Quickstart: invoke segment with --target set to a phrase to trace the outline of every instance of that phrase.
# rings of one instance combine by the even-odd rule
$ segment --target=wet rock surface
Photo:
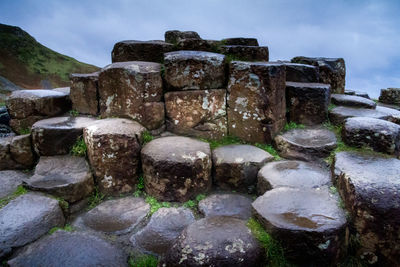
[[[343,124],[347,118],[356,117],[365,117],[378,119],[389,120],[395,119],[396,117],[400,116],[400,111],[393,109],[385,107],[377,106],[376,109],[354,108],[342,106],[338,106],[329,111],[329,118],[332,123],[336,125]]]
[[[181,234],[167,253],[162,260],[161,264],[165,263],[168,266],[258,266],[262,266],[263,262],[263,250],[259,243],[252,235],[246,225],[246,221],[231,217],[223,216],[217,216],[199,220],[187,227]]]
[[[165,102],[167,122],[167,127],[168,131],[179,134],[209,139],[220,139],[227,135],[226,101],[226,89],[215,89],[213,90],[197,90],[170,92],[165,94]]]
[[[390,104],[400,105],[400,88],[388,88],[386,89],[381,89],[380,98],[379,96],[379,101],[383,103]]]
[[[257,174],[260,168],[266,163],[275,159],[267,152],[257,147],[249,145],[227,145],[229,146],[224,146],[214,149],[212,153],[213,165],[213,173],[214,183],[223,189],[235,190],[241,192],[251,193],[255,191],[257,180]]]
[[[99,95],[98,88],[98,80],[99,72],[88,74],[71,74],[70,77],[71,82],[70,93],[70,97],[72,104],[72,108],[82,114],[87,114],[96,116],[99,112],[99,108],[98,95]]]
[[[234,217],[239,219],[248,220],[251,216],[251,207],[252,199],[246,196],[238,194],[226,193],[216,193],[209,196],[199,202],[199,210],[205,217],[222,216],[229,216]]]
[[[286,81],[290,82],[309,83],[318,83],[319,81],[319,68],[315,66],[303,64],[291,63],[285,62],[284,65],[285,65],[286,73]]]
[[[342,209],[338,207],[338,197],[329,193],[328,190],[320,189],[322,190],[299,188],[287,188],[283,187],[268,191],[253,202],[253,210],[256,217],[273,237],[281,241],[285,249],[285,256],[298,264],[311,264],[328,265],[333,264],[338,261],[340,248],[344,243],[346,220],[345,213]]]
[[[245,61],[265,61],[265,62],[269,61],[269,50],[267,46],[259,46],[237,45],[223,45],[225,46],[220,46],[220,52],[228,56],[228,55],[236,59],[239,59]]]
[[[144,41],[131,40],[127,40],[116,43],[112,51],[112,62],[140,61],[153,62],[162,62],[164,57],[164,53],[172,51],[174,45],[160,40]]]
[[[386,158],[378,155],[353,152],[341,152],[336,154],[335,159],[334,171],[338,189],[346,207],[352,215],[355,228],[360,235],[360,239],[362,247],[361,253],[364,255],[373,254],[371,263],[378,261],[378,264],[388,264],[388,266],[395,266],[398,262],[400,255],[400,249],[398,245],[400,241],[398,234],[400,227],[398,222],[400,214],[400,198],[398,197],[400,193],[400,160],[392,158]]]
[[[24,180],[24,185],[30,189],[45,192],[61,198],[72,203],[87,197],[94,190],[94,181],[88,164],[85,159],[86,158],[66,155],[67,156],[41,157],[38,164],[35,169],[34,175],[29,179]]]
[[[7,107],[0,107],[0,124],[7,125],[7,126],[9,125],[10,117],[8,112]]]
[[[15,134],[9,126],[4,124],[0,124],[0,138],[12,136],[16,135]]]
[[[130,240],[134,246],[138,246],[145,251],[155,253],[161,255],[168,251],[169,248],[173,245],[176,238],[178,237],[185,227],[195,222],[195,218],[191,210],[186,208],[161,208],[153,214],[148,224],[141,230],[132,236]]]
[[[286,82],[286,105],[289,110],[288,116],[290,121],[301,124],[310,125],[320,124],[326,120],[330,101],[330,86],[326,84],[312,83],[306,83]]]
[[[29,176],[23,172],[19,171],[0,171],[0,199],[5,197],[11,194],[16,190],[19,185],[21,185],[23,180],[28,178]]]
[[[15,248],[20,247],[34,241],[46,233],[52,228],[57,226],[61,227],[64,223],[64,216],[57,200],[37,194],[31,193],[27,193],[8,203],[4,208],[0,209],[0,257],[2,257],[9,253]]]
[[[230,134],[248,142],[270,143],[275,135],[282,130],[286,122],[285,77],[285,68],[283,64],[277,63],[269,63],[245,62],[233,61],[230,65],[230,77],[227,90],[228,90],[228,125]]]
[[[7,262],[11,267],[16,266],[89,266],[128,266],[127,262],[128,256],[120,249],[110,244],[106,241],[95,236],[79,232],[67,232],[60,230],[53,234],[42,239],[30,245],[20,255]]]
[[[122,119],[114,118],[100,120],[92,124],[84,129],[84,139],[87,146],[87,154],[96,180],[100,190],[103,194],[110,195],[119,195],[119,194],[133,191],[138,182],[140,155],[140,151],[142,142],[142,134],[146,129],[138,123],[127,119]]]
[[[66,116],[61,117],[56,117],[38,121],[32,127],[32,140],[34,149],[38,155],[49,156],[68,154],[75,143],[83,134],[83,129],[97,120],[95,118],[79,116],[80,117]]]
[[[337,141],[336,137],[334,133],[328,130],[320,128],[310,128],[308,129],[293,129],[275,137],[274,142],[280,156],[289,159],[295,159],[300,160],[311,161],[324,158],[330,155],[331,151],[335,149],[337,145]]]
[[[329,170],[314,164],[302,161],[284,160],[285,161],[272,162],[268,163],[260,169],[258,176],[257,191],[260,196],[267,191],[276,188],[281,187],[302,188],[306,189],[323,187],[331,185],[331,175]]]
[[[180,41],[184,39],[197,39],[201,40],[201,39],[198,33],[194,31],[186,31],[172,30],[168,30],[170,31],[166,31],[164,35],[165,39],[165,42],[173,44],[177,44]]]
[[[377,104],[373,101],[364,97],[339,94],[332,94],[331,96],[331,100],[332,104],[343,106],[356,107],[375,109]]]
[[[29,134],[27,135],[11,136],[0,138],[0,170],[25,169],[31,168],[35,162],[35,156],[32,150],[31,145],[31,138]]]
[[[195,139],[185,137],[171,136],[156,139],[145,145],[141,152],[142,167],[144,176],[145,188],[146,193],[162,201],[173,201],[184,202],[197,195],[206,192],[211,186],[212,181],[211,176],[211,153],[209,144]]]

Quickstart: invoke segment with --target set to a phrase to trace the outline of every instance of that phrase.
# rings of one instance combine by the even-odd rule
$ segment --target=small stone
[[[87,114],[96,116],[99,112],[99,108],[98,95],[99,95],[98,88],[98,80],[99,72],[88,74],[71,74],[70,77],[71,83],[70,96],[72,104],[72,108],[82,114]]]
[[[28,178],[28,175],[20,171],[0,171],[0,199],[1,199],[11,194],[16,190],[19,185],[21,185],[23,180]]]
[[[265,61],[265,62],[269,61],[269,50],[267,46],[257,46],[237,45],[223,45],[225,46],[220,46],[220,52],[225,55],[228,56],[228,55],[236,59],[239,59],[245,61]]]
[[[16,163],[21,165],[21,168],[29,169],[30,168],[35,164],[36,157],[35,156],[32,149],[31,135],[29,134],[25,134],[27,135],[22,135],[14,136],[11,141],[10,144],[10,151],[11,157]]]
[[[379,96],[379,101],[383,103],[390,104],[400,105],[400,88],[388,88],[386,89],[381,89],[380,98]]]
[[[155,62],[161,63],[164,57],[164,53],[172,51],[174,45],[160,40],[143,41],[131,40],[127,40],[116,43],[112,51],[112,62],[140,61]]]
[[[396,123],[395,117],[400,116],[400,111],[393,109],[381,106],[377,106],[376,109],[355,108],[342,106],[338,106],[329,111],[329,118],[332,123],[336,125],[340,125],[344,124],[345,120],[352,117],[365,117],[386,120],[390,120],[394,119]]]
[[[303,64],[291,63],[285,62],[284,65],[285,65],[286,73],[286,81],[292,82],[307,83],[318,83],[319,81],[319,68],[315,66]]]
[[[250,38],[239,37],[235,38],[226,38],[221,40],[221,44],[222,43],[226,45],[233,45],[250,46],[259,46],[259,44],[256,38]]]
[[[182,31],[174,30],[170,30],[165,32],[165,42],[173,44],[177,44],[180,40],[185,39],[197,39],[201,40],[201,39],[198,33],[194,31]]]
[[[249,197],[237,194],[222,193],[220,194],[214,194],[207,197],[199,202],[199,210],[205,217],[222,216],[229,216],[234,217],[239,219],[248,220],[251,216],[251,207],[252,199]]]
[[[336,94],[332,94],[331,97],[331,102],[336,105],[345,106],[356,107],[374,109],[376,108],[376,103],[373,101],[366,98],[354,95],[355,96],[350,95]]]

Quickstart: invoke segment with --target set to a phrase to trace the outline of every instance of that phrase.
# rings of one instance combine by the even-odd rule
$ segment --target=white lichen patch
[[[112,176],[104,175],[104,177],[102,181],[102,183],[105,188],[109,188],[112,187],[113,178]]]
[[[188,254],[192,253],[193,250],[191,249],[189,245],[186,245],[183,249],[182,247],[181,255],[182,255],[180,260],[179,263],[180,264],[181,264],[186,260],[188,259]]]
[[[245,245],[244,241],[240,239],[237,239],[233,241],[232,244],[226,246],[225,249],[227,251],[232,254],[237,252],[244,253],[245,253]]]
[[[203,159],[207,157],[207,153],[206,155],[205,153],[201,151],[197,151],[196,154],[197,157],[201,159]]]

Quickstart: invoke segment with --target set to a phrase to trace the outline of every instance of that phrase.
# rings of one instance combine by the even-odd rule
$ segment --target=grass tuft
[[[77,110],[70,110],[69,113],[71,116],[76,117],[80,114],[79,113]]]
[[[154,214],[155,212],[161,208],[165,207],[166,208],[170,208],[171,206],[172,205],[168,202],[160,202],[155,198],[151,196],[147,196],[144,201],[150,205],[150,215]]]
[[[105,195],[100,192],[99,191],[97,187],[96,187],[93,193],[89,198],[88,205],[88,210],[92,209],[102,202],[104,200],[105,196]]]
[[[240,138],[232,136],[226,136],[219,140],[218,140],[199,139],[210,144],[210,148],[213,149],[223,146],[234,144],[245,144],[245,142],[240,139]]]
[[[151,134],[150,132],[146,131],[144,131],[142,135],[143,141],[143,145],[144,145],[152,141],[154,138]]]
[[[75,143],[72,147],[70,152],[71,152],[72,155],[81,157],[85,157],[87,152],[87,148],[86,144],[81,136]]]
[[[304,129],[305,127],[306,126],[302,124],[298,124],[294,122],[288,122],[290,123],[286,123],[284,127],[284,131],[288,131],[294,129]]]
[[[29,128],[22,128],[18,130],[19,134],[22,135],[30,134],[31,133],[31,129]]]
[[[71,232],[75,230],[74,227],[68,224],[67,224],[63,227],[54,227],[49,230],[49,233],[50,235],[59,230],[68,231],[66,232]]]
[[[21,185],[19,186],[18,186],[16,190],[10,195],[3,198],[0,198],[0,209],[7,205],[9,202],[13,200],[19,196],[20,196],[27,193],[28,191]]]
[[[130,257],[129,262],[128,262],[130,267],[157,267],[158,265],[158,258],[152,255],[147,255],[146,254],[136,257]]]

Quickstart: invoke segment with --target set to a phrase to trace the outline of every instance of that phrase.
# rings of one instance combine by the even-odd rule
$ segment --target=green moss
[[[152,141],[154,138],[151,134],[150,132],[146,131],[145,132],[144,131],[142,135],[143,141],[143,145],[144,145]]]
[[[49,230],[49,233],[50,235],[59,230],[68,231],[66,232],[71,232],[75,230],[74,227],[68,224],[67,224],[63,227],[54,227]]]
[[[271,154],[274,158],[275,161],[282,160],[282,159],[279,155],[275,148],[271,145],[266,144],[262,144],[256,143],[255,146],[266,151]]]
[[[200,195],[197,195],[195,199],[196,199],[197,202],[199,202],[207,197],[205,196],[207,195],[202,194],[198,194]]]
[[[79,113],[77,110],[70,110],[69,113],[71,116],[76,117],[80,114]]]
[[[64,212],[67,212],[69,209],[69,203],[67,201],[60,197],[52,197],[58,201],[61,208]]]
[[[331,103],[330,103],[328,107],[328,111],[330,111],[335,108],[336,108],[336,105]]]
[[[157,267],[158,265],[158,258],[152,255],[145,255],[147,254],[139,256],[134,257],[130,257],[129,262],[128,262],[130,267]]]
[[[85,157],[87,152],[87,148],[86,144],[81,136],[75,143],[72,147],[70,153],[75,156],[84,157]]]
[[[8,203],[19,196],[23,195],[23,194],[27,193],[27,190],[21,185],[19,186],[18,186],[16,190],[11,194],[10,195],[3,198],[0,198],[0,209],[7,205]]]
[[[158,209],[165,207],[165,208],[169,208],[171,207],[171,203],[167,202],[160,202],[155,198],[151,196],[147,196],[145,199],[146,203],[148,203],[150,206],[150,215],[154,214]]]
[[[105,196],[105,195],[100,192],[99,191],[97,187],[96,187],[94,191],[90,197],[89,196],[88,206],[88,210],[92,209],[102,202],[104,200]]]
[[[213,149],[217,148],[217,147],[234,144],[244,144],[245,142],[240,139],[240,138],[232,136],[226,136],[219,140],[218,140],[199,139],[210,144],[210,148]]]
[[[288,131],[294,129],[304,129],[305,127],[306,126],[302,124],[298,124],[294,122],[288,122],[290,123],[286,123],[284,127],[284,131]]]
[[[21,135],[30,134],[31,133],[31,129],[29,128],[22,128],[18,130],[19,134]]]
[[[187,208],[193,209],[197,207],[197,202],[193,200],[189,200],[187,201],[182,205]]]

